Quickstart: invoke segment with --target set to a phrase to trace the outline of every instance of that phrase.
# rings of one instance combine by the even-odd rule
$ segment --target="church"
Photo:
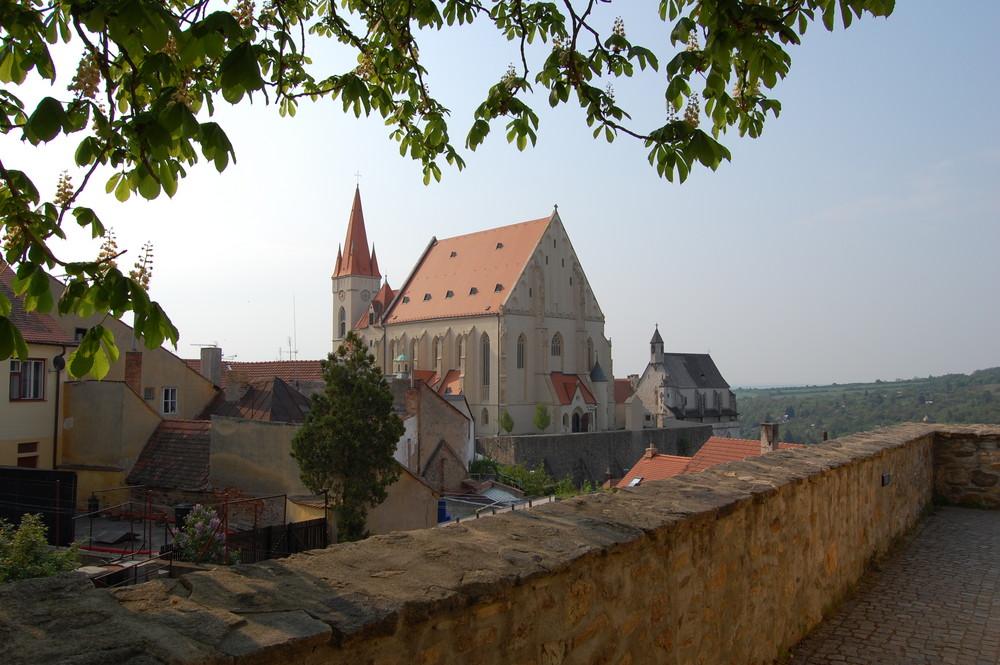
[[[386,374],[422,380],[441,395],[463,395],[474,417],[476,436],[505,434],[500,425],[503,412],[510,414],[513,434],[600,431],[616,428],[611,344],[604,334],[604,317],[556,209],[547,217],[440,240],[433,236],[407,278],[396,291],[383,282],[373,245],[369,248],[360,194],[356,189],[344,245],[339,249],[332,278],[333,302],[333,348],[338,347],[350,329],[361,335]],[[546,409],[551,423],[541,431],[534,424],[538,404]]]

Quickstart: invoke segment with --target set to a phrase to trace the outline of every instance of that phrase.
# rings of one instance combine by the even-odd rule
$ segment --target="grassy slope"
[[[1000,423],[1000,367],[975,371],[970,375],[957,374],[899,381],[785,388],[735,390],[745,438],[759,438],[759,422],[770,421],[782,423],[780,439],[789,442],[812,443],[822,441],[825,430],[831,438],[903,422],[923,421],[961,423]]]

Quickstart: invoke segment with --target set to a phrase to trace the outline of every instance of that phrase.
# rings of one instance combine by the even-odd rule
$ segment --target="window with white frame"
[[[165,415],[176,414],[178,405],[177,400],[177,387],[163,387],[162,394],[162,407],[161,412]]]
[[[18,360],[10,360],[10,368],[9,399],[13,401],[26,400],[43,400],[45,396],[45,361],[41,359],[29,359],[24,361]]]

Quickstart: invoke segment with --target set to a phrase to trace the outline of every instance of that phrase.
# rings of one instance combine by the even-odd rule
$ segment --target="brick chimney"
[[[126,351],[125,366],[125,381],[128,386],[139,395],[143,395],[142,388],[142,367],[143,353],[139,351]]]
[[[200,357],[200,374],[211,382],[216,386],[221,386],[222,374],[222,349],[218,347],[202,347]]]
[[[775,451],[779,449],[778,435],[779,423],[760,423],[761,441],[761,454]]]
[[[654,443],[651,442],[648,448],[645,449],[644,458],[649,459],[656,455],[658,451]]]

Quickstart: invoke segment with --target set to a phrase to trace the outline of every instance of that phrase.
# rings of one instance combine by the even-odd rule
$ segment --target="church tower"
[[[651,355],[650,362],[655,365],[659,365],[663,363],[664,359],[664,343],[658,329],[658,323],[650,342]]]
[[[381,284],[381,275],[378,268],[374,245],[369,252],[359,188],[356,188],[348,225],[347,234],[344,244],[338,251],[335,268],[332,277],[333,307],[333,350],[341,344],[348,331],[354,328],[362,314],[366,312],[373,296],[378,292]]]

